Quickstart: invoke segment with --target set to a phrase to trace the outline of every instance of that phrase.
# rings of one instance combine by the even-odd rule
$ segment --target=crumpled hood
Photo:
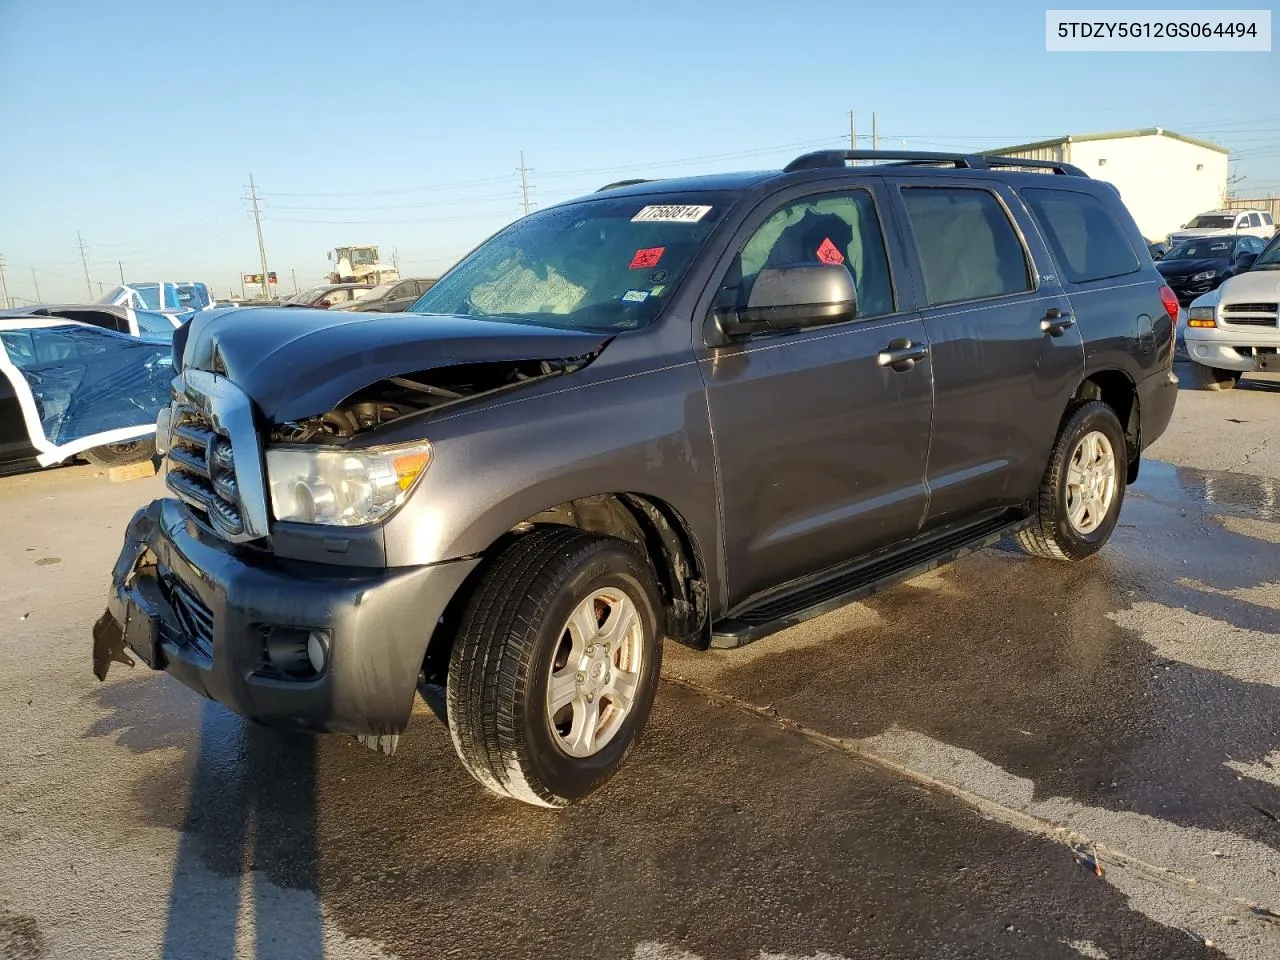
[[[341,313],[305,308],[236,308],[201,312],[175,334],[175,351],[182,351],[182,366],[222,373],[251,398],[273,423],[322,414],[361,388],[388,377],[455,365],[495,361],[550,360],[579,357],[598,352],[610,338],[609,334],[568,331],[534,325],[448,316],[412,314]]]

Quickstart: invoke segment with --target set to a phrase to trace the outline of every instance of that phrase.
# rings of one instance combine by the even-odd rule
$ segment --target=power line
[[[84,242],[78,230],[77,233],[77,238],[87,291],[91,300],[93,297],[92,285],[90,281]]]

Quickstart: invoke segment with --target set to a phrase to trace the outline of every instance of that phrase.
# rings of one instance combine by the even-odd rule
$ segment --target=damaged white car
[[[155,454],[154,436],[157,413],[168,401],[172,364],[172,332],[129,332],[49,315],[0,317],[0,469],[47,466],[78,455],[105,467],[151,459]]]

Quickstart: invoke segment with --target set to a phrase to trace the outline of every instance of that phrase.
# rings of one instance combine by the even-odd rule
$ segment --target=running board
[[[838,568],[819,578],[805,580],[788,591],[771,595],[712,625],[711,648],[735,648],[832,611],[996,543],[1016,532],[1029,522],[1024,514],[1003,513],[984,521],[930,536],[898,552]]]

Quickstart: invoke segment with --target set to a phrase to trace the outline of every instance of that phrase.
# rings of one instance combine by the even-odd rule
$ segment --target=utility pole
[[[119,271],[120,281],[122,285],[125,283],[123,271],[122,262],[118,260],[118,267]]]
[[[103,288],[104,284],[100,281],[98,282],[99,292],[100,297],[104,294]]]
[[[10,308],[10,303],[7,291],[7,286],[4,275],[4,261],[2,256],[0,256],[0,297],[2,297],[4,309]],[[37,291],[37,298],[40,296]]]
[[[293,292],[296,296],[299,292],[296,276],[296,269],[291,268],[291,272],[293,288]]]
[[[876,114],[873,110],[872,119],[872,149],[877,151],[878,147],[877,119]]]
[[[399,273],[400,268],[398,256],[398,247],[393,247],[392,255],[393,265],[397,273]]]
[[[260,220],[260,213],[254,180],[251,173],[249,186],[251,193],[252,208],[260,255],[260,262],[262,274],[262,291],[263,299],[269,299],[269,274]]]
[[[88,294],[92,299],[92,285],[90,281],[84,242],[79,232],[77,232],[77,240],[82,261]]]
[[[528,170],[525,164],[523,151],[520,151],[520,164],[519,171],[521,176],[523,215],[526,216],[530,213],[529,189],[527,177]]]
[[[38,281],[35,268],[32,266],[31,271],[34,288],[35,288],[36,298],[38,302],[41,300],[41,296],[38,285]]]
[[[850,127],[850,132],[851,150],[857,150],[856,119],[856,115],[855,111],[851,110],[849,111]]]

